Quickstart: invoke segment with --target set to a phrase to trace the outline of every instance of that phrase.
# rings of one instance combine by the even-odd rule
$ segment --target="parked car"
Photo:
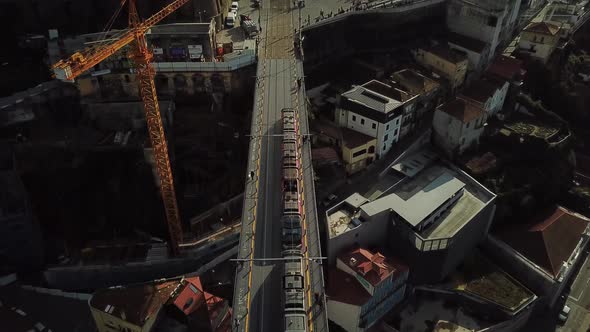
[[[235,25],[236,18],[236,14],[232,12],[229,12],[225,20],[225,24],[226,28],[233,28]]]
[[[569,316],[569,313],[571,309],[568,305],[564,305],[564,306],[558,316],[559,320],[562,324],[566,322]]]
[[[338,197],[334,194],[331,194],[323,200],[321,204],[322,204],[323,207],[327,207],[333,203]]]
[[[231,4],[230,10],[234,13],[237,14],[239,6],[239,5],[237,1],[233,1]]]

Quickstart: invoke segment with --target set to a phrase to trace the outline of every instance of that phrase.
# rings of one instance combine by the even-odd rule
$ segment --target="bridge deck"
[[[295,58],[293,47],[294,27],[298,13],[290,8],[291,0],[267,0],[262,3],[261,16],[262,33],[258,49],[258,69],[251,132],[251,136],[239,251],[238,258],[255,259],[281,257],[281,229],[280,218],[282,213],[281,166],[281,109],[294,107],[299,113],[301,134],[308,134],[307,111],[305,104],[304,86],[297,88],[297,77],[303,77],[303,63]],[[245,331],[281,331],[283,327],[281,277],[283,270],[283,261],[257,261],[243,262],[237,269],[234,296],[234,330]],[[321,257],[311,162],[311,152],[309,144],[303,144],[301,152],[304,210],[304,252],[306,257]],[[317,263],[306,260],[305,284],[309,319],[311,323],[308,327],[308,331],[328,331],[326,310],[323,296],[320,305],[316,304],[313,293],[324,294],[322,267]],[[251,179],[250,172],[255,172]]]

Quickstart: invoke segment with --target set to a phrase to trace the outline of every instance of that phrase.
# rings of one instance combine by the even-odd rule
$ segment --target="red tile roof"
[[[393,274],[409,269],[404,265],[391,259],[388,259],[380,253],[373,253],[365,249],[359,248],[338,256],[339,260],[358,273],[366,280],[374,286],[376,286]]]
[[[485,111],[478,106],[473,103],[460,98],[456,98],[446,103],[438,109],[454,117],[460,121],[466,123],[485,115]]]
[[[199,277],[192,277],[186,279],[181,282],[182,287],[173,300],[173,304],[181,311],[186,315],[189,315],[193,312],[197,310],[200,306],[205,304],[205,296],[202,289],[203,289]]]
[[[545,22],[533,22],[526,26],[524,30],[524,31],[543,34],[550,35],[555,35],[559,32],[560,28],[560,27],[551,23]]]
[[[480,79],[474,81],[462,92],[461,96],[466,97],[483,104],[491,97],[492,97],[498,88],[498,85],[486,80]]]
[[[521,60],[511,57],[501,55],[496,57],[488,69],[486,73],[507,80],[513,80],[518,76],[524,74],[522,67],[523,64]]]
[[[328,271],[328,281],[326,293],[329,300],[332,300],[349,304],[360,306],[367,302],[371,297],[371,296],[358,280],[350,275],[336,268],[333,268]]]
[[[316,148],[312,149],[312,157],[313,161],[321,164],[328,163],[335,163],[340,161],[338,154],[333,148],[329,147],[324,147],[320,148]]]
[[[342,128],[343,145],[351,149],[358,147],[376,139],[372,137],[356,131],[346,128]]]
[[[498,237],[518,251],[551,275],[557,277],[563,262],[567,261],[576,247],[590,220],[587,218],[559,206],[534,218],[534,222],[525,226],[509,226],[497,232]]]

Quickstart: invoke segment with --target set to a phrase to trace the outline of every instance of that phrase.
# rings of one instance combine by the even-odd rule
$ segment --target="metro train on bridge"
[[[304,279],[304,264],[302,248],[303,214],[303,203],[301,195],[301,165],[299,153],[299,126],[298,119],[295,109],[286,108],[282,111],[282,127],[283,131],[282,154],[282,180],[283,202],[283,213],[281,218],[282,232],[282,255],[284,259],[284,272],[282,280],[284,317],[284,331],[289,332],[303,332],[308,330],[305,300]]]

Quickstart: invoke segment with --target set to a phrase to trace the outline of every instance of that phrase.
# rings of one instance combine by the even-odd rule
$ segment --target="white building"
[[[499,44],[509,39],[517,26],[518,20],[518,13],[520,8],[521,0],[479,0],[475,1],[461,0],[450,0],[447,7],[447,25],[451,31],[480,40],[489,44],[490,48],[486,63],[493,57]]]
[[[518,52],[526,54],[538,59],[544,63],[546,63],[558,44],[560,37],[559,33],[561,29],[560,27],[554,24],[546,22],[532,22],[522,31],[518,46]]]
[[[460,98],[464,99],[475,104],[487,112],[488,117],[502,110],[509,87],[509,82],[501,79],[485,78],[487,79],[479,79],[474,81],[461,93]]]
[[[436,145],[444,150],[446,154],[449,158],[455,158],[471,147],[479,144],[479,139],[484,130],[484,125],[487,119],[486,112],[481,108],[473,103],[460,98],[457,98],[444,104],[435,111],[433,122],[433,140]]]
[[[329,279],[327,291],[328,299],[327,306],[328,318],[347,331],[351,332],[364,331],[372,326],[385,314],[404,299],[409,270],[407,266],[392,258],[386,257],[380,253],[374,253],[362,248],[344,251],[337,259],[336,269],[332,268],[329,272]]]
[[[403,116],[414,112],[416,96],[410,94],[387,84],[374,80],[372,80],[362,85],[356,86],[341,95],[335,114],[336,121],[339,125],[359,132],[377,139],[377,146],[376,153],[377,157],[381,157],[387,153],[395,143],[399,140]]]
[[[370,202],[363,196],[356,194],[326,212],[328,236],[327,256],[329,264],[334,264],[339,254],[351,246],[369,247],[373,246],[388,247],[410,267],[410,277],[414,283],[424,283],[437,282],[448,276],[464,258],[486,235],[495,212],[495,195],[465,173],[451,164],[439,159],[439,155],[428,147],[421,146],[388,170],[399,179],[378,198]]]

